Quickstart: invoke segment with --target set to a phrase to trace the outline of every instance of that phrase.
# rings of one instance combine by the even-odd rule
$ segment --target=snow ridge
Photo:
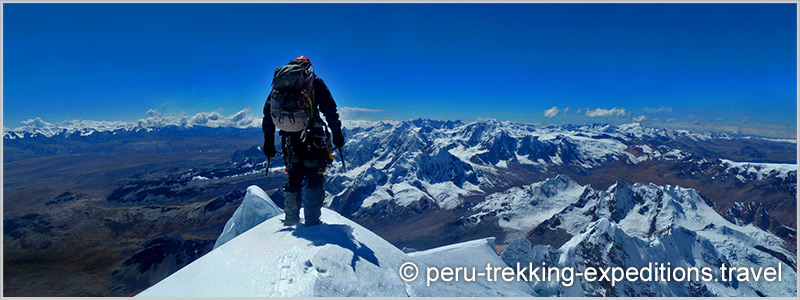
[[[322,208],[322,224],[311,227],[298,226],[285,227],[280,220],[284,215],[278,214],[241,233],[185,267],[137,295],[137,297],[274,297],[350,296],[371,297],[380,296],[537,296],[527,284],[515,282],[438,282],[427,286],[423,273],[413,282],[405,282],[399,275],[400,266],[408,262],[416,263],[421,273],[430,265],[485,268],[486,262],[505,268],[504,263],[494,251],[494,238],[476,240],[415,253],[407,254],[372,232],[331,210]],[[247,191],[252,202],[272,203],[262,189],[252,185]],[[245,201],[240,208],[252,205]],[[227,225],[223,235],[229,232]],[[231,220],[240,220],[235,215]]]
[[[275,216],[283,213],[283,210],[276,205],[264,191],[257,186],[249,186],[243,200],[239,207],[235,210],[231,218],[227,221],[221,234],[215,242],[214,249],[216,249],[227,242],[264,221]]]

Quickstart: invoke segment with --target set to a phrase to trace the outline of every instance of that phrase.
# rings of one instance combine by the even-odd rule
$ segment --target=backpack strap
[[[307,133],[310,125],[313,120],[313,115],[314,109],[312,103],[312,102],[309,96],[305,94],[303,94],[308,102],[309,106],[309,114],[308,119],[305,126],[301,131],[300,136],[300,141],[305,142],[307,137]]]
[[[312,75],[311,91],[310,91],[309,95],[305,95],[309,105],[309,118],[305,128],[301,131],[300,140],[305,143],[308,137],[308,133],[314,122],[316,118],[315,103],[314,99],[315,94],[314,90],[315,90],[313,82],[316,77],[315,75]],[[311,144],[318,148],[316,144],[311,137]]]

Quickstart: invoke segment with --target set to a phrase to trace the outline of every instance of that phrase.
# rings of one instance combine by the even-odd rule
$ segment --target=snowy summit
[[[424,271],[428,265],[443,266],[455,265],[467,267],[485,268],[487,263],[503,267],[507,266],[494,251],[494,238],[476,240],[415,253],[407,254],[372,232],[331,210],[323,208],[321,220],[325,223],[312,227],[297,226],[285,227],[281,221],[283,214],[275,215],[235,237],[160,282],[137,295],[141,297],[171,297],[178,296],[201,297],[259,297],[362,296],[525,296],[536,295],[528,285],[518,282],[488,282],[480,280],[473,282],[435,282],[426,287]],[[255,220],[242,217],[257,218],[270,215],[274,204],[260,188],[251,185],[242,204],[226,226],[223,235],[241,230],[231,223],[246,224]],[[417,279],[409,283],[400,278],[398,270],[405,262],[414,262],[421,272]],[[260,205],[261,209],[250,208],[249,205]],[[266,213],[244,213],[245,211]]]

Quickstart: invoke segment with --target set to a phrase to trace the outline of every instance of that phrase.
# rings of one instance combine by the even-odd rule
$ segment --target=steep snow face
[[[264,221],[277,215],[283,214],[283,210],[278,207],[262,189],[254,185],[248,187],[244,198],[239,207],[235,210],[233,215],[227,222],[222,232],[216,241],[214,248],[215,249],[239,235],[252,228]]]
[[[437,283],[427,286],[424,273],[428,266],[457,266],[485,268],[486,263],[506,267],[494,251],[494,240],[490,238],[452,245],[408,255],[385,240],[361,226],[324,207],[321,218],[324,224],[311,227],[298,226],[284,227],[281,222],[282,214],[274,216],[235,237],[138,295],[144,297],[173,297],[177,296],[200,297],[254,297],[367,296],[524,296],[537,295],[525,284],[499,282]],[[269,198],[256,187],[249,187],[247,195],[251,198],[245,200],[228,224],[243,224],[231,221],[257,220],[265,214],[255,212],[273,211],[270,205],[263,205],[253,213],[245,214],[257,203],[270,203]],[[407,262],[417,263],[420,276],[409,284],[399,277],[400,266]]]
[[[556,282],[532,283],[534,290],[541,295],[588,296],[748,296],[796,296],[796,255],[786,249],[784,241],[774,235],[752,225],[742,226],[731,223],[715,212],[712,206],[695,190],[672,186],[630,184],[620,181],[605,191],[597,191],[585,186],[585,191],[561,211],[531,229],[527,238],[537,246],[530,248],[530,241],[513,241],[502,255],[505,262],[509,264],[532,262],[536,265],[568,266],[583,270],[588,266],[601,267],[646,267],[650,262],[669,263],[674,267],[708,266],[718,270],[721,264],[738,267],[776,267],[782,263],[783,282],[769,282],[764,281],[683,283],[623,282],[615,286],[585,282],[566,287]],[[542,239],[559,232],[569,239],[561,244]]]

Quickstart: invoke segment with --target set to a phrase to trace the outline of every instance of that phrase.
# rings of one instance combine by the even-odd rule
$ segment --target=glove
[[[276,151],[274,143],[274,136],[269,137],[265,136],[264,146],[263,146],[262,150],[266,156],[266,157],[270,158],[275,156],[276,155]]]
[[[344,144],[344,137],[342,132],[340,131],[336,131],[334,132],[333,133],[333,143],[336,148],[341,148]]]

